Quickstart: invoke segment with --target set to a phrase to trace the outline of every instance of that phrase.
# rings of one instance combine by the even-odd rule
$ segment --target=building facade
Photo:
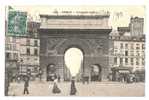
[[[10,60],[8,61],[13,60],[17,60],[15,61],[19,64],[20,68],[20,72],[21,74],[23,73],[25,74],[27,69],[30,69],[34,74],[37,68],[38,70],[39,64],[39,54],[40,42],[38,38],[21,37],[14,37],[10,36],[12,37],[6,37],[6,46],[5,53],[6,57],[5,57],[7,61]]]
[[[40,42],[38,38],[31,38],[27,37],[23,37],[21,38],[20,39],[20,49],[21,47],[20,52],[20,59],[22,60],[20,68],[21,73],[25,74],[27,71],[28,70],[30,70],[33,75],[36,74],[37,74],[40,63],[39,65],[39,54]]]
[[[7,36],[5,39],[5,69],[6,81],[12,81],[12,78],[15,77],[16,74],[19,74],[19,61],[18,61],[20,57],[20,51],[19,53],[20,47],[19,41],[17,37]]]
[[[5,39],[5,45],[6,43],[5,48],[5,56],[6,60],[18,60],[20,57],[20,51],[19,53],[20,47],[20,42],[18,38],[18,37],[7,36]]]
[[[37,30],[39,29],[40,25],[40,23],[38,22],[30,21],[28,22],[27,23],[27,36],[25,37],[20,37],[20,59],[22,60],[20,68],[21,69],[21,73],[25,73],[24,74],[28,71],[30,71],[32,75],[35,75],[39,73],[40,65],[39,61],[40,59],[39,55],[40,49],[40,43],[39,36]]]
[[[16,35],[12,36],[6,35],[5,40],[5,59],[8,66],[9,62],[13,61],[13,62],[17,63],[18,66],[15,67],[19,67],[19,72],[17,73],[22,74],[26,74],[28,69],[33,75],[34,75],[38,73],[39,65],[40,65],[39,62],[40,42],[37,31],[40,26],[40,23],[36,22],[28,22],[27,31],[26,36],[14,36]]]
[[[126,36],[122,35],[124,36],[110,36],[110,39],[112,43],[111,42],[112,47],[110,48],[112,48],[111,59],[112,59],[111,64],[110,66],[113,67],[126,67],[130,69],[132,70],[130,71],[143,70],[145,69],[145,36],[139,37]]]
[[[144,33],[143,29],[144,31],[144,18],[135,17],[131,17],[130,22],[129,26],[130,24],[129,28],[130,26],[130,30],[131,36],[142,36]]]

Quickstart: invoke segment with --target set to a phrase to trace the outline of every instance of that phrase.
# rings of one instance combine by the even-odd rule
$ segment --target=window
[[[12,39],[13,44],[14,43],[16,43],[16,38],[14,36]]]
[[[126,43],[125,45],[125,49],[128,49],[128,44]]]
[[[143,52],[142,50],[142,56],[146,55],[145,54],[144,50]]]
[[[124,56],[125,54],[123,53],[126,53],[122,50],[119,51],[119,55],[120,55]]]
[[[128,56],[128,51],[125,51],[125,56]]]
[[[133,55],[134,57],[134,51],[130,51],[132,57]]]
[[[28,38],[26,41],[26,45],[30,45],[30,40]]]
[[[136,56],[140,56],[140,52],[138,51],[136,51]]]
[[[14,53],[14,59],[18,59],[18,54],[16,53]]]
[[[123,64],[123,58],[120,58],[120,64]]]
[[[10,37],[6,37],[6,43],[10,43],[11,42]]]
[[[145,44],[142,44],[142,49],[145,49]]]
[[[36,40],[34,40],[34,46],[38,46],[38,41]]]
[[[34,67],[30,67],[30,71],[33,72],[34,72]]]
[[[115,57],[114,60],[114,64],[117,64],[117,57]]]
[[[118,47],[116,46],[114,46],[114,49],[118,49]]]
[[[131,59],[131,65],[135,64],[134,63],[134,59],[132,57]]]
[[[136,58],[136,65],[139,65],[139,58]]]
[[[128,65],[128,58],[125,58],[125,64]]]
[[[33,59],[36,61],[39,59],[37,58]]]
[[[36,49],[34,49],[34,55],[38,56],[36,55],[38,55],[38,50]]]
[[[13,50],[13,46],[14,45],[10,44],[10,50]]]
[[[17,44],[13,44],[13,50],[17,50],[16,45]]]
[[[30,58],[28,57],[25,59],[30,60]]]
[[[142,65],[145,65],[145,62],[143,57],[142,60]]]
[[[11,50],[11,45],[10,44],[6,44],[6,50]]]
[[[134,45],[132,43],[131,45],[131,49],[134,49]]]
[[[11,57],[10,58],[10,53],[6,53],[6,59],[10,59]]]
[[[114,54],[117,54],[118,52],[118,50],[116,48],[114,51]]]
[[[123,43],[121,43],[120,46],[121,49],[123,49]]]
[[[140,49],[140,44],[136,44],[136,48],[137,50]]]
[[[27,48],[27,55],[30,55],[30,48]]]

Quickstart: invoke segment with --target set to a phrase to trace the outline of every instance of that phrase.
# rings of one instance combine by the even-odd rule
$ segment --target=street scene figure
[[[71,81],[71,84],[70,95],[76,95],[77,90],[76,87],[75,82],[75,78],[73,77]]]
[[[57,80],[58,81],[56,77],[54,80],[54,82],[52,92],[52,93],[57,94],[57,93],[61,93],[61,91],[59,87],[58,86]]]
[[[59,74],[58,77],[58,82],[61,82],[61,78]]]
[[[29,94],[29,89],[28,91],[29,83],[29,78],[26,76],[24,80],[24,92],[22,93],[27,94],[25,93]]]
[[[42,71],[40,67],[38,76],[41,82],[42,79]]]

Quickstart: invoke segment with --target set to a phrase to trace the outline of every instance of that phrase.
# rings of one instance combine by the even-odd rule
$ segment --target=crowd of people
[[[108,78],[109,81],[113,81],[122,82],[129,83],[140,82],[144,82],[145,81],[145,77],[142,75],[143,76],[139,75],[138,75],[131,73],[118,73],[118,75],[115,75],[109,74],[107,78]]]
[[[52,91],[53,94],[58,94],[62,92],[58,85],[58,82],[60,82],[60,77],[58,77],[55,75],[53,82],[53,86],[51,91]],[[77,89],[76,88],[75,81],[75,77],[72,77],[70,88],[70,95],[76,95]],[[23,94],[29,94],[29,89],[28,91],[29,83],[29,79],[30,81],[29,76],[26,75],[26,77],[24,77],[24,87]],[[49,84],[49,89],[51,89],[51,88]]]

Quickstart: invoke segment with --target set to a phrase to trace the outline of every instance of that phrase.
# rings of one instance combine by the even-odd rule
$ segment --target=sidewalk
[[[88,84],[83,84],[79,82],[76,82],[76,86],[78,93],[77,91],[77,96],[143,96],[144,94],[144,83],[134,83],[130,84],[115,82],[92,82]],[[22,81],[20,84],[16,83],[11,83],[10,86],[9,90],[9,95],[14,96],[69,96],[70,88],[70,82],[64,82],[58,83],[58,85],[62,92],[59,94],[53,94],[52,92],[53,84],[54,83],[50,82],[41,81],[43,82],[36,81],[32,81],[34,82],[30,82],[29,86],[29,90],[30,94],[28,95],[24,95],[23,92],[24,87],[24,83]]]

